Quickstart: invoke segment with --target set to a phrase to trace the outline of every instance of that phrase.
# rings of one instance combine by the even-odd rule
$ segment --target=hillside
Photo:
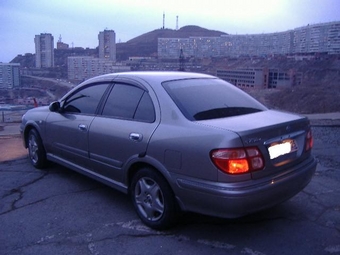
[[[300,85],[288,89],[278,90],[249,90],[248,93],[255,97],[266,105],[271,108],[278,109],[305,114],[316,113],[339,112],[340,108],[340,56],[335,55],[333,56],[324,56],[320,59],[306,60],[296,60],[284,58],[280,59],[238,60],[222,62],[217,64],[224,68],[260,68],[269,67],[273,69],[289,70],[292,69],[302,73],[302,80]]]
[[[117,60],[121,61],[126,60],[131,56],[157,56],[158,38],[187,38],[193,36],[211,37],[226,34],[226,33],[218,31],[213,30],[209,30],[198,26],[184,26],[178,30],[166,29],[157,29],[147,33],[141,35],[130,40],[125,43],[117,43]]]

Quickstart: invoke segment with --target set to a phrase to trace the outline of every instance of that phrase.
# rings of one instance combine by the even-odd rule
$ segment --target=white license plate
[[[294,142],[295,141],[287,141],[280,144],[276,144],[269,147],[268,149],[270,157],[270,159],[274,159],[286,154],[290,153],[296,150],[296,146]]]

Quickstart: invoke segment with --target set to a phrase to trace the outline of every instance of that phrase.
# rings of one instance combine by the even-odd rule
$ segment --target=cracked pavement
[[[268,210],[235,220],[221,219],[190,213],[184,215],[177,227],[167,231],[157,231],[149,229],[140,222],[127,196],[79,174],[55,164],[43,171],[36,170],[30,164],[26,156],[22,156],[0,163],[0,254],[35,254],[97,254],[227,254],[249,254],[253,255],[276,254],[340,254],[340,127],[313,127],[315,142],[313,153],[319,161],[317,171],[310,184],[299,194],[287,202]]]

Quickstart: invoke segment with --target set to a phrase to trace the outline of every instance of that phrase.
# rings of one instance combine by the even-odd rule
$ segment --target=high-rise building
[[[18,63],[0,63],[0,88],[5,89],[11,89],[20,87],[20,64]]]
[[[39,68],[43,68],[54,67],[54,39],[52,35],[48,33],[43,33],[35,36],[34,40],[35,44],[36,62],[36,67]]]
[[[116,36],[114,31],[112,30],[103,30],[105,31],[99,33],[98,37],[99,41],[99,58],[104,59],[110,60],[115,62],[116,60]]]

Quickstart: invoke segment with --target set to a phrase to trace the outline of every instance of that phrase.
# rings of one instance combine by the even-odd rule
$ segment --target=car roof
[[[165,81],[184,79],[205,78],[217,78],[211,75],[196,73],[189,72],[171,71],[138,71],[136,72],[132,72],[112,73],[98,76],[90,79],[83,83],[88,83],[108,81],[112,81],[119,78],[123,78],[130,79],[139,80],[141,79],[147,82],[154,82],[161,83]]]

